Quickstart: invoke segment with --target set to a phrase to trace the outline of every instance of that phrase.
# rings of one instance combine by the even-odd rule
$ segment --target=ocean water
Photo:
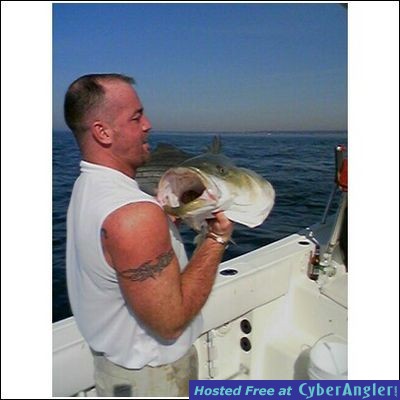
[[[252,229],[236,224],[233,239],[236,244],[228,247],[223,260],[227,260],[282,238],[320,221],[334,183],[334,173],[335,165],[334,150],[337,144],[347,145],[347,132],[260,132],[258,133],[220,133],[223,153],[232,159],[237,165],[254,170],[272,183],[276,192],[275,205],[270,215],[262,225]],[[65,243],[66,239],[65,220],[70,196],[73,184],[79,173],[80,154],[72,134],[68,132],[53,132],[53,322],[71,316],[66,288],[65,269]],[[193,133],[151,132],[150,143],[153,149],[161,142],[172,144],[190,153],[201,154],[211,142],[216,133]],[[181,231],[189,257],[193,250],[193,231],[183,226]],[[333,213],[339,200],[338,194],[331,208]]]

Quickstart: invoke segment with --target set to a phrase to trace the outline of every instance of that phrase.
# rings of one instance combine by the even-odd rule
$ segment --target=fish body
[[[205,220],[213,217],[214,212],[223,211],[229,220],[251,227],[259,226],[268,216],[274,205],[275,191],[270,183],[254,171],[236,166],[229,158],[222,154],[209,151],[206,153],[186,160],[177,167],[168,169],[161,178],[158,185],[157,198],[167,213],[181,219],[197,231],[201,231],[205,224]]]

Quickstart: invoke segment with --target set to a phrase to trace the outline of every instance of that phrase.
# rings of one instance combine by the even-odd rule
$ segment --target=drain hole
[[[246,337],[244,337],[240,339],[240,345],[243,351],[247,352],[251,350],[251,344],[250,340]]]
[[[300,241],[297,243],[304,246],[309,245],[310,245],[310,242],[308,241]]]
[[[225,269],[220,271],[220,274],[226,276],[232,276],[237,274],[239,272],[235,269]]]
[[[241,321],[240,326],[243,333],[248,334],[251,332],[252,328],[251,324],[250,323],[247,319],[245,319]]]

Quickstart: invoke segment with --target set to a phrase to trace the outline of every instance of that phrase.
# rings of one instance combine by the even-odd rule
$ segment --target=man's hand
[[[214,214],[214,219],[207,220],[208,226],[210,231],[223,238],[227,243],[230,239],[234,228],[234,224],[226,217],[222,211],[220,211]]]

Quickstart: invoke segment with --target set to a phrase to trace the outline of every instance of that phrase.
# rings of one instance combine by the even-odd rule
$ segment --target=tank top
[[[101,243],[101,227],[106,217],[118,208],[130,203],[148,201],[160,206],[155,198],[141,191],[135,180],[114,169],[87,162],[80,161],[81,173],[74,185],[67,215],[67,236],[66,267],[68,292],[71,308],[81,333],[92,349],[103,354],[111,361],[126,368],[139,369],[146,365],[157,366],[173,362],[183,356],[201,333],[202,323],[201,313],[193,319],[179,338],[174,341],[165,341],[152,335],[135,316],[134,312],[126,303],[119,286],[116,272],[107,262],[104,256]],[[174,224],[170,221],[171,242],[182,271],[186,266],[188,260],[178,231]]]

